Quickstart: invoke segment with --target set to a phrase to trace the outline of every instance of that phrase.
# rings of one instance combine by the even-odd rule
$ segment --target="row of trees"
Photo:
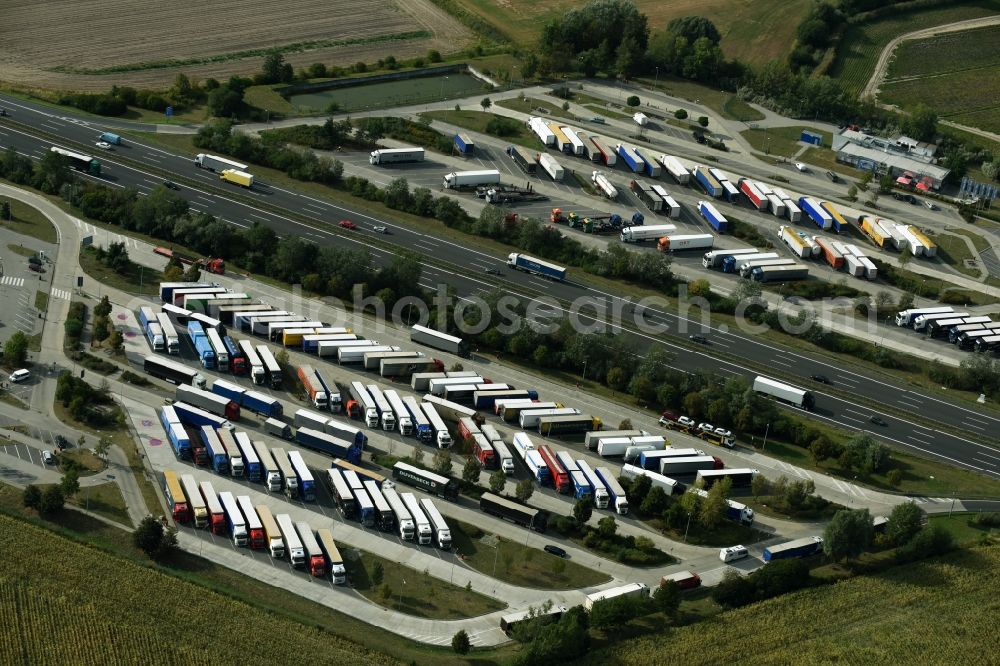
[[[98,388],[93,387],[83,379],[75,376],[68,372],[64,372],[58,378],[55,398],[66,408],[73,419],[94,427],[103,427],[121,424],[124,419],[124,415],[116,405],[106,383]]]

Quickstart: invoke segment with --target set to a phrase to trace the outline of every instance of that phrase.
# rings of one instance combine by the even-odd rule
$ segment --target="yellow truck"
[[[254,177],[253,175],[245,172],[232,169],[225,169],[220,174],[220,179],[243,187],[249,188],[253,185]]]

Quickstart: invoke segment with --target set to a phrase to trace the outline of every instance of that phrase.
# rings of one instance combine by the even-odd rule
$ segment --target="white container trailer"
[[[542,153],[539,158],[539,164],[546,173],[555,181],[560,181],[563,179],[565,172],[563,168],[552,156],[547,153]]]
[[[447,427],[438,412],[434,404],[428,402],[424,402],[420,405],[428,420],[434,435],[435,441],[439,449],[451,448],[453,441]]]
[[[544,417],[553,416],[575,415],[581,413],[577,408],[562,408],[541,409],[531,410],[522,410],[519,415],[519,425],[523,428],[536,428],[540,419]]]
[[[376,385],[370,383],[367,388],[379,411],[381,422],[381,426],[384,431],[391,431],[396,429],[396,422],[395,415],[389,402],[383,394],[380,388]]]
[[[375,344],[369,345],[352,345],[339,347],[337,351],[337,361],[342,365],[358,363],[363,363],[367,353],[372,353],[398,351],[401,349],[396,346]]]
[[[450,529],[445,520],[436,507],[431,499],[427,498],[421,498],[420,505],[430,522],[438,547],[444,550],[450,549],[452,544],[452,539]]]
[[[621,476],[632,481],[640,476],[645,476],[650,479],[653,487],[659,487],[668,495],[684,491],[684,486],[674,479],[665,476],[659,473],[626,463],[622,468]]]
[[[424,162],[425,152],[423,148],[413,147],[404,147],[406,148],[384,149],[378,149],[370,153],[370,165],[381,165],[411,162]]]
[[[620,240],[623,242],[638,242],[656,240],[677,230],[676,225],[670,224],[663,224],[661,225],[653,225],[633,226],[625,227],[620,233]]]
[[[593,609],[594,604],[604,600],[622,597],[632,597],[641,598],[649,596],[649,589],[647,585],[640,583],[632,583],[598,592],[585,596],[584,609],[589,612]]]
[[[474,170],[472,171],[462,171],[449,173],[444,176],[443,185],[444,189],[451,189],[468,188],[489,185],[497,185],[501,183],[501,173],[497,170]]]
[[[664,154],[660,154],[659,160],[666,171],[680,184],[686,184],[690,181],[691,173],[676,157]]]
[[[400,493],[400,497],[403,501],[405,506],[413,519],[416,527],[417,542],[421,545],[430,545],[432,542],[432,530],[430,522],[426,516],[417,499],[413,493]]]
[[[569,140],[572,147],[572,152],[574,155],[583,156],[585,147],[584,143],[581,139],[576,130],[567,126],[560,126],[560,129]]]
[[[643,112],[637,112],[633,115],[633,119],[639,126],[644,127],[648,124],[649,119]]]
[[[400,497],[395,488],[390,482],[386,482],[381,489],[383,496],[392,510],[394,514],[400,537],[405,540],[414,540],[416,527],[413,519],[405,504]]]
[[[783,200],[773,194],[768,194],[766,197],[772,214],[777,217],[784,217],[786,214],[786,206]]]
[[[397,427],[401,435],[405,436],[409,436],[413,434],[413,423],[408,410],[404,404],[402,399],[395,390],[384,390],[384,397],[389,404],[395,416]]]
[[[757,392],[765,394],[800,407],[811,409],[813,402],[813,397],[810,392],[763,376],[756,376],[753,383],[753,390]]]
[[[529,117],[529,128],[535,133],[545,146],[551,146],[555,145],[556,139],[555,135],[544,120],[538,117]]]
[[[167,353],[170,355],[179,355],[179,337],[173,324],[168,314],[164,312],[156,313],[156,320],[159,324],[162,330],[164,338]]]
[[[597,188],[601,190],[602,194],[607,198],[613,200],[617,198],[618,194],[617,189],[605,175],[600,171],[592,171],[592,181]]]
[[[577,465],[588,481],[593,489],[593,498],[595,507],[601,509],[607,508],[609,501],[608,491],[604,484],[594,472],[586,461],[581,459],[577,461]]]
[[[300,567],[305,566],[305,549],[289,514],[276,514],[275,518],[285,543],[285,551],[288,555],[293,566]]]
[[[740,266],[739,273],[741,277],[748,278],[754,269],[759,267],[782,266],[792,266],[797,264],[794,260],[787,258],[777,258],[775,259],[761,260],[744,263]]]
[[[235,498],[231,492],[225,491],[218,493],[218,499],[221,504],[226,516],[228,528],[234,545],[238,547],[244,547],[248,545],[248,533],[245,519],[242,514]]]
[[[632,446],[632,442],[631,438],[625,437],[610,437],[599,439],[597,445],[597,453],[603,457],[610,457],[623,456],[628,447]]]

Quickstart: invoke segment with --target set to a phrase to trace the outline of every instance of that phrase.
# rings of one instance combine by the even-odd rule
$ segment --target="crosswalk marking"
[[[67,300],[71,298],[71,291],[53,287],[52,289],[51,296],[54,298]]]
[[[24,278],[9,276],[5,276],[0,279],[0,285],[6,286],[19,287],[23,286],[25,282]]]

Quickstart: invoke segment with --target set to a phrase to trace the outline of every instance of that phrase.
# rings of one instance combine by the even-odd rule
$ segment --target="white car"
[[[98,148],[105,150],[111,150],[112,147],[110,143],[102,141],[100,141],[95,144]]]
[[[380,226],[374,226],[372,227],[372,231],[376,233],[384,234],[388,233],[388,231],[387,227],[383,225],[378,225]]]
[[[794,164],[795,168],[801,172],[806,172],[808,171],[808,167],[803,163],[799,162],[794,162]]]
[[[936,205],[932,202],[928,200],[924,200],[923,202],[924,206],[930,210],[935,210],[937,209]]]
[[[17,383],[25,381],[30,378],[30,371],[26,369],[18,369],[12,373],[9,377],[9,381],[12,383]]]

